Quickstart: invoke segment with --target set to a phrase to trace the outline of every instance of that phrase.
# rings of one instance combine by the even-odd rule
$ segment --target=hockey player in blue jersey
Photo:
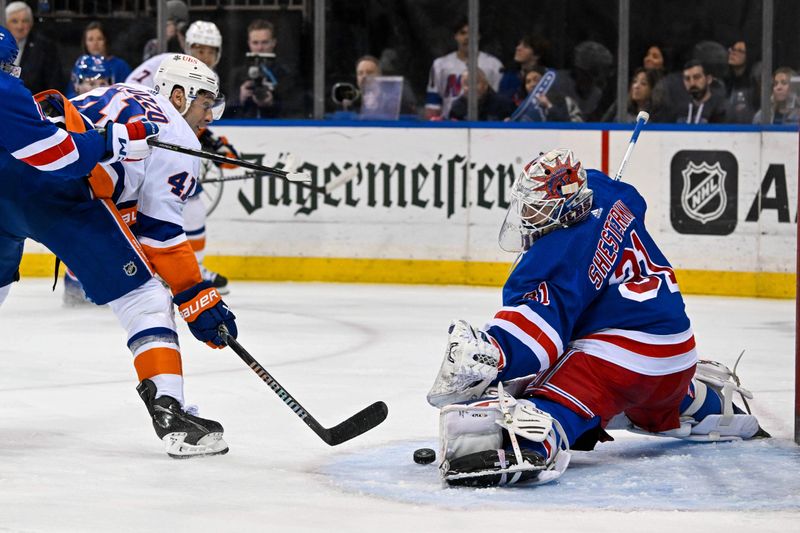
[[[142,345],[153,344],[166,335],[161,328],[152,326],[161,313],[168,313],[171,319],[173,298],[154,277],[150,262],[110,199],[94,197],[87,178],[100,162],[112,166],[120,162],[142,160],[151,153],[146,140],[158,133],[157,119],[133,121],[123,124],[108,122],[103,130],[91,129],[82,133],[70,133],[45,119],[42,109],[18,78],[19,70],[13,63],[18,51],[15,40],[5,28],[0,27],[0,91],[5,100],[0,110],[0,274],[0,304],[5,299],[11,283],[17,279],[25,238],[31,238],[45,245],[81,279],[87,296],[98,304],[109,303],[124,327],[136,325],[141,333],[127,343],[134,353]],[[226,453],[229,448],[222,438],[223,428],[218,422],[202,418],[187,410],[163,387],[144,379],[138,390],[146,405],[158,437],[164,441],[167,453],[176,458]],[[218,326],[225,323],[232,335],[236,334],[235,318],[209,283],[199,283],[177,294],[174,299],[193,334],[200,340],[219,347],[225,346],[218,333]],[[180,362],[172,358],[172,369],[180,371]]]
[[[754,417],[732,404],[733,393],[751,397],[732,372],[718,363],[698,361],[693,333],[672,267],[644,227],[646,203],[633,186],[614,180],[596,170],[586,170],[570,150],[552,150],[528,163],[512,187],[512,201],[498,239],[503,250],[522,253],[503,290],[503,306],[482,331],[459,319],[451,324],[444,361],[427,400],[440,409],[441,473],[449,485],[488,486],[526,482],[548,483],[562,474],[569,463],[570,450],[591,450],[598,441],[611,440],[605,429],[624,428],[656,435],[698,440],[728,440],[767,436]]]
[[[84,178],[99,161],[112,163],[126,158],[141,159],[151,153],[145,139],[158,133],[158,125],[148,122],[137,125],[112,124],[104,130],[93,130],[80,134],[69,134],[45,119],[30,93],[19,79],[20,68],[13,64],[18,52],[16,41],[6,28],[0,26],[0,92],[4,99],[0,112],[0,238],[0,304],[5,299],[11,284],[18,276],[17,270],[22,253],[24,238],[31,237],[46,244],[62,258],[73,257],[75,253],[86,254],[86,250],[78,251],[70,242],[72,229],[59,216],[74,210],[90,199]],[[108,288],[92,287],[101,292],[106,301],[120,295],[127,289],[137,287],[149,278],[148,269],[137,259],[137,255],[120,231],[112,243],[98,242],[93,248],[108,244],[126,259],[122,264],[131,263],[131,274],[118,275],[116,266],[111,278],[100,282]],[[109,269],[85,260],[87,272],[95,277]],[[91,234],[102,229],[84,228],[88,240],[95,242],[96,237]]]

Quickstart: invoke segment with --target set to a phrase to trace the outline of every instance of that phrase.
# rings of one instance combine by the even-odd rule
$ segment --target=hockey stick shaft
[[[225,325],[220,325],[219,330],[220,335],[228,345],[269,387],[294,413],[324,441],[332,447],[347,441],[375,427],[384,421],[388,413],[388,409],[385,403],[380,401],[372,404],[336,426],[329,428],[324,427],[266,370],[247,351],[238,341],[229,334]]]
[[[237,158],[229,157],[223,155],[160,141],[156,139],[148,139],[148,144],[151,146],[210,160],[216,162],[230,164],[260,172],[264,174],[292,181],[310,181],[310,176],[303,173],[289,172],[279,169],[262,165]]]
[[[619,181],[622,177],[625,168],[631,155],[642,129],[649,119],[649,114],[642,110],[637,116],[636,123],[628,147],[621,163],[618,171],[613,180]]]
[[[359,174],[355,167],[350,167],[338,176],[327,183],[324,187],[318,188],[314,188],[310,185],[305,183],[300,183],[301,186],[313,188],[316,193],[329,193],[351,181]],[[215,183],[233,181],[237,181],[256,178],[261,176],[262,174],[255,172],[246,172],[244,175],[226,176],[219,178],[204,179],[200,180],[200,184],[211,183]]]

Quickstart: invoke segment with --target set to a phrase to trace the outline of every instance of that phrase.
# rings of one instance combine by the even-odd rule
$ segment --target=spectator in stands
[[[519,97],[528,94],[524,89],[524,78],[533,68],[544,64],[544,59],[549,49],[549,42],[535,35],[526,35],[521,38],[515,49],[514,58],[514,66],[503,73],[499,88],[498,93],[513,100],[516,106],[523,102]]]
[[[599,121],[607,108],[611,105],[613,97],[613,91],[609,90],[609,79],[614,73],[614,58],[608,48],[596,41],[583,41],[576,46],[573,52],[573,69],[559,71],[554,87],[558,93],[568,96],[576,102],[580,108],[581,114],[586,121]]]
[[[515,107],[511,100],[498,94],[491,86],[485,72],[480,67],[477,71],[478,75],[476,86],[478,101],[478,121],[502,121],[511,116]],[[461,76],[460,85],[462,89],[462,93],[452,104],[449,117],[453,120],[467,120],[468,111],[469,73],[465,70]]]
[[[6,26],[17,42],[20,51],[14,64],[22,68],[21,78],[26,86],[33,94],[48,89],[63,89],[68,83],[55,45],[48,39],[32,31],[33,25],[33,14],[31,9],[25,2],[15,1],[8,4],[5,9]]]
[[[652,100],[653,90],[657,82],[657,77],[656,70],[648,69],[641,67],[634,72],[629,86],[627,107],[623,121],[625,123],[635,123],[639,112],[644,111],[649,113],[653,112]],[[609,107],[602,119],[603,122],[615,122],[617,119],[617,105],[616,102]]]
[[[383,75],[383,69],[380,60],[373,56],[369,55],[364,55],[356,61],[356,85],[360,93],[363,94],[365,81],[370,77]],[[417,112],[416,99],[410,86],[404,78],[400,112],[403,115],[416,115]],[[359,100],[355,102],[356,106],[356,110],[360,107],[361,101]]]
[[[725,79],[726,93],[729,109],[728,122],[737,123],[750,123],[758,106],[755,80],[751,76],[746,43],[742,40],[737,40],[728,49],[728,64],[729,70]]]
[[[85,55],[102,57],[105,69],[105,74],[104,79],[110,78],[112,84],[118,82],[124,82],[131,72],[131,68],[123,59],[109,54],[110,42],[106,32],[101,23],[97,21],[93,21],[88,24],[84,30],[83,35],[83,43],[84,55],[76,61],[76,67],[82,58],[86,63]],[[73,79],[66,93],[69,98],[75,96]]]
[[[797,74],[791,68],[781,67],[776,70],[773,76],[773,80],[769,120],[769,124],[797,125],[800,120],[800,104],[797,93],[790,86],[791,78]],[[755,115],[752,122],[758,124],[762,122],[762,112],[760,109]]]
[[[643,60],[642,67],[645,69],[654,71],[659,76],[663,76],[666,70],[664,53],[660,45],[653,44],[648,47]]]
[[[699,124],[706,123],[721,123],[726,121],[727,105],[724,95],[710,90],[714,77],[707,73],[703,63],[694,58],[685,64],[682,71],[684,88],[688,96],[688,104],[673,105],[669,112],[670,121],[681,123]]]
[[[166,28],[167,52],[172,53],[184,53],[185,47],[185,32],[188,26],[188,6],[181,0],[168,0],[166,4],[167,20]],[[146,43],[143,53],[143,61],[146,61],[159,53],[158,38],[153,38]]]
[[[454,27],[454,37],[458,50],[435,59],[429,74],[429,80],[426,92],[425,117],[429,119],[448,118],[453,101],[461,95],[461,75],[467,67],[469,44],[469,31],[467,21],[464,17]],[[482,70],[492,90],[496,91],[499,87],[503,66],[499,59],[484,52],[479,52],[477,61],[478,67]]]
[[[295,76],[291,69],[278,60],[276,53],[277,42],[274,25],[269,21],[262,19],[254,19],[247,28],[247,42],[250,55],[244,63],[234,70],[230,89],[231,99],[226,115],[232,118],[274,118],[300,115],[302,111],[302,93],[295,85]]]
[[[523,86],[524,94],[520,99],[520,103],[509,120],[523,122],[538,122],[542,121],[553,122],[583,122],[578,105],[570,98],[557,93],[552,87],[548,90],[535,97],[536,101],[528,101],[528,97],[540,82],[546,71],[545,66],[539,65],[526,72]]]

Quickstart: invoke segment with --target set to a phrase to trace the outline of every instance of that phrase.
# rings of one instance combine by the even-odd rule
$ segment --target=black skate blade
[[[220,455],[224,455],[228,453],[230,447],[226,447],[225,449],[219,451],[207,453],[199,454],[189,454],[185,455],[173,454],[167,452],[167,455],[172,458],[177,460],[181,460],[210,457]]]

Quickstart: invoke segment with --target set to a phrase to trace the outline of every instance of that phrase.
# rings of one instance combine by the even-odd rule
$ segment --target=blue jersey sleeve
[[[0,107],[0,148],[4,149],[13,157],[43,171],[67,178],[85,177],[103,156],[106,151],[105,140],[97,131],[93,130],[81,134],[69,133],[57,127],[45,118],[30,92],[18,79],[4,73],[0,73],[0,90],[4,98],[4,105]]]

